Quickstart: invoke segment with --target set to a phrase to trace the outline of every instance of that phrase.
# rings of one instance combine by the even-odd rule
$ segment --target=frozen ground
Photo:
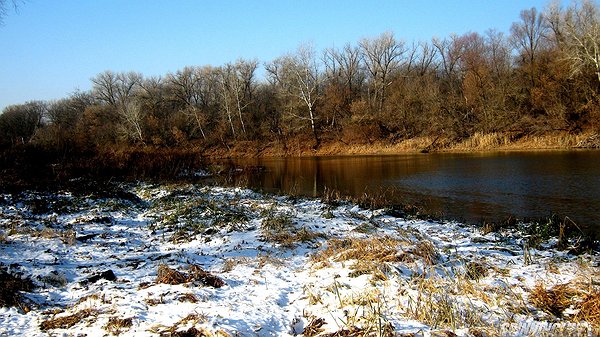
[[[485,233],[459,223],[441,223],[390,217],[380,210],[370,211],[348,203],[326,204],[318,200],[268,196],[241,189],[176,185],[171,186],[141,184],[127,187],[114,195],[76,195],[66,192],[50,194],[34,192],[0,196],[0,262],[4,271],[33,279],[36,289],[23,295],[21,307],[0,308],[0,335],[45,336],[296,336],[552,336],[556,335],[595,336],[599,330],[584,302],[598,297],[599,278],[597,254],[573,256],[555,249],[553,240],[532,248],[514,231]],[[201,268],[207,276],[224,281],[222,288],[193,273]]]

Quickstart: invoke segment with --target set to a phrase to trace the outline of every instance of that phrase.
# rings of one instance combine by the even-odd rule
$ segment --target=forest
[[[578,1],[565,8],[551,4],[542,11],[533,8],[522,11],[507,33],[493,29],[416,42],[407,42],[390,31],[336,48],[317,50],[310,44],[302,44],[295,50],[267,62],[251,59],[239,59],[223,65],[191,65],[159,77],[147,77],[140,73],[104,71],[91,78],[92,90],[75,92],[67,97],[52,101],[33,101],[6,107],[0,116],[0,147],[11,154],[24,148],[56,154],[66,158],[83,154],[113,153],[119,149],[143,149],[150,152],[175,151],[209,153],[211,149],[229,150],[241,145],[251,155],[259,155],[261,149],[275,146],[282,149],[282,156],[295,143],[314,151],[325,144],[340,143],[349,146],[377,143],[394,143],[425,136],[458,142],[477,135],[502,134],[510,139],[557,132],[566,134],[597,133],[600,127],[600,9],[594,1]],[[4,161],[12,160],[5,153]]]

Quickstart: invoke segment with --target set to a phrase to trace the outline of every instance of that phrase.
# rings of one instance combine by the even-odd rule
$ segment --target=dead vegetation
[[[536,307],[541,310],[557,317],[563,317],[563,311],[572,305],[573,298],[579,293],[567,284],[561,284],[554,286],[547,290],[543,283],[538,283],[533,289],[529,295],[529,301]]]
[[[313,242],[321,238],[325,238],[325,234],[313,231],[306,227],[297,228],[294,224],[291,216],[287,214],[271,214],[262,220],[260,228],[261,238],[263,241],[276,243],[285,248],[293,248],[299,243]]]
[[[21,311],[26,312],[30,311],[30,306],[21,293],[22,292],[31,292],[35,287],[33,282],[29,277],[25,277],[22,275],[11,271],[0,265],[0,307],[18,307]]]
[[[566,318],[576,322],[584,321],[589,323],[600,333],[600,290],[592,288],[576,283],[559,284],[548,288],[542,283],[538,283],[534,288],[529,295],[529,301],[537,308],[547,313],[559,318],[565,317],[565,310],[570,308],[576,310],[574,315]]]
[[[104,327],[105,330],[110,333],[117,336],[119,335],[133,326],[133,317],[125,318],[113,317],[112,316]]]
[[[358,238],[332,239],[327,241],[327,248],[318,252],[312,256],[313,263],[327,265],[329,260],[337,261],[337,262],[353,260],[354,264],[350,267],[354,272],[350,275],[358,276],[365,274],[373,274],[376,278],[385,279],[385,275],[390,269],[390,264],[399,263],[412,263],[418,260],[422,261],[426,265],[431,265],[437,262],[440,256],[437,250],[432,243],[426,240],[420,240],[415,243],[386,236],[375,236],[370,238]]]
[[[575,317],[575,320],[581,320],[586,321],[593,325],[597,332],[600,333],[600,291],[596,291],[592,293],[585,295],[582,301],[576,305],[579,310]]]
[[[200,267],[192,264],[188,266],[188,272],[186,273],[169,268],[166,264],[161,264],[158,268],[157,277],[155,281],[156,283],[160,283],[174,285],[192,282],[199,282],[204,285],[216,288],[224,287],[225,283],[222,279],[204,270]]]
[[[396,239],[386,236],[381,237],[376,237],[365,239],[356,239],[352,238],[340,239],[332,239],[327,241],[327,248],[314,254],[312,258],[314,262],[321,262],[331,258],[335,261],[358,260],[378,262],[380,263],[387,262],[398,262],[398,257],[399,247],[402,242]]]
[[[232,337],[230,334],[222,330],[212,331],[201,327],[197,327],[197,325],[208,322],[207,316],[201,313],[195,313],[187,315],[171,326],[166,326],[156,325],[148,331],[162,336],[175,337]]]
[[[45,331],[55,329],[66,329],[70,328],[74,326],[83,320],[92,316],[96,316],[100,313],[94,309],[84,309],[73,314],[65,316],[57,317],[43,321],[40,325],[40,330]]]

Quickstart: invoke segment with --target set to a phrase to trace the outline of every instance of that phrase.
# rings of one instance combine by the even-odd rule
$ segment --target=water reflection
[[[526,217],[543,217],[553,215],[568,216],[582,226],[600,229],[600,151],[571,151],[565,152],[491,153],[483,154],[423,154],[388,156],[329,157],[271,159],[247,159],[231,160],[232,164],[244,166],[259,166],[265,168],[247,178],[250,185],[268,192],[283,192],[315,197],[321,195],[325,188],[338,190],[344,195],[359,196],[365,193],[386,193],[391,202],[421,206],[431,211],[469,222],[490,221],[501,221],[509,216]]]

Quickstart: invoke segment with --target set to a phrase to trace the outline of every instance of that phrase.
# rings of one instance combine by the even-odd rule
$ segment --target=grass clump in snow
[[[155,224],[150,227],[153,229],[163,229],[174,232],[171,237],[171,241],[174,243],[188,242],[194,239],[197,234],[211,234],[222,228],[232,231],[244,229],[241,225],[249,221],[246,210],[235,203],[209,199],[205,196],[197,195],[188,195],[192,192],[176,190],[169,195],[155,202],[155,208],[159,210],[162,214],[157,220]]]
[[[148,331],[161,336],[180,337],[231,337],[231,335],[223,330],[219,330],[212,332],[206,329],[196,327],[200,324],[208,322],[208,317],[202,313],[195,313],[187,315],[171,326],[156,325],[150,329]]]
[[[156,283],[160,283],[174,285],[191,282],[199,282],[207,286],[218,288],[222,287],[226,284],[221,278],[206,271],[196,265],[188,265],[188,273],[180,272],[174,269],[169,268],[166,264],[161,264],[158,268]]]
[[[402,242],[389,236],[383,236],[364,239],[355,238],[337,239],[332,239],[327,241],[327,248],[313,255],[313,262],[322,262],[331,259],[336,261],[357,260],[370,261],[382,263],[387,262],[394,262],[398,261],[398,247]]]
[[[89,317],[96,317],[99,313],[96,309],[84,309],[73,314],[65,316],[58,317],[43,321],[40,325],[40,330],[45,331],[55,329],[66,329],[70,328],[74,326],[83,320]]]
[[[326,320],[310,315],[306,318],[310,321],[304,329],[303,336],[383,336],[387,337],[396,336],[393,325],[388,319],[389,308],[388,303],[380,291],[373,289],[366,291],[347,293],[352,288],[348,285],[334,281],[327,289],[337,300],[337,308],[331,314],[338,331],[327,333],[322,333],[326,328],[322,328],[327,324]]]
[[[547,290],[543,283],[538,283],[534,288],[529,295],[529,300],[534,306],[543,311],[558,317],[562,317],[564,310],[572,305],[572,298],[577,295],[577,292],[567,284],[559,284]]]
[[[548,288],[542,283],[538,283],[534,288],[529,295],[529,302],[537,308],[547,313],[560,318],[568,316],[567,309],[574,309],[575,314],[567,318],[573,321],[578,322],[584,321],[590,323],[600,333],[600,291],[596,288],[591,288],[585,285],[571,282],[566,284],[559,284],[552,287]]]
[[[593,293],[585,295],[583,299],[577,306],[579,310],[575,317],[576,320],[581,320],[586,321],[593,325],[597,333],[600,333],[600,291],[595,290]]]
[[[34,283],[30,278],[11,272],[3,267],[0,267],[0,284],[2,285],[0,288],[0,307],[18,307],[21,311],[26,312],[30,311],[29,306],[21,294],[21,292],[31,292],[34,288]]]
[[[111,317],[103,328],[108,332],[114,335],[118,336],[125,331],[130,329],[133,325],[133,317],[125,318]]]
[[[293,248],[299,242],[313,242],[320,238],[324,238],[326,235],[311,230],[306,227],[297,228],[294,224],[291,216],[287,214],[270,214],[262,220],[260,228],[261,235],[261,239],[267,242],[272,242],[280,245],[285,248]]]

